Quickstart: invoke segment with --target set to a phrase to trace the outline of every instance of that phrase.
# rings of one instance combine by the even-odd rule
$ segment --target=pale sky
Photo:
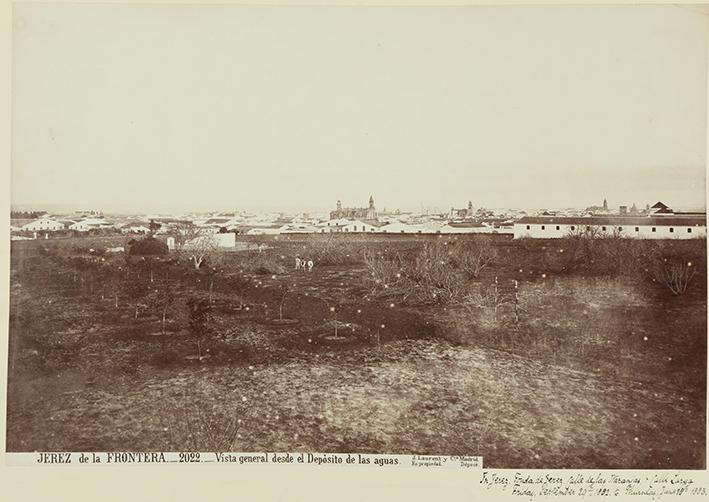
[[[475,207],[584,207],[608,199],[610,206],[664,202],[674,207],[705,206],[707,21],[695,8],[668,6],[553,6],[368,8],[15,4],[14,13],[12,204],[63,204],[108,210],[203,209],[308,209],[333,207],[338,198],[347,206],[364,206],[372,193],[379,208],[462,207],[471,199]]]

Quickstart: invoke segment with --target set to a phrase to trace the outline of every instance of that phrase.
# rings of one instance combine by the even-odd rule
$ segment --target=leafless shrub
[[[365,253],[364,258],[368,271],[366,280],[375,296],[387,296],[396,295],[401,296],[404,301],[408,300],[421,303],[447,303],[463,296],[468,286],[465,274],[457,265],[453,257],[453,246],[448,246],[449,242],[426,242],[418,253],[410,260],[404,260],[398,254],[389,259],[378,254]]]
[[[313,259],[316,264],[323,265],[338,265],[355,263],[359,261],[365,248],[365,241],[363,237],[355,234],[346,236],[329,233],[324,235],[309,235],[304,245],[301,255],[309,259]]]
[[[402,264],[398,255],[394,260],[388,259],[377,253],[365,251],[363,254],[363,259],[367,268],[368,273],[366,280],[372,290],[375,291],[381,288],[385,285],[389,286],[396,285],[401,279]]]
[[[279,262],[277,256],[268,252],[248,251],[243,253],[239,253],[239,267],[242,271],[250,273],[266,275],[267,274],[283,274],[286,270],[285,266]]]
[[[632,239],[616,230],[603,234],[594,232],[594,226],[589,230],[581,230],[589,235],[577,234],[568,236],[559,240],[558,245],[548,247],[541,260],[542,265],[551,271],[559,273],[566,272],[582,271],[610,276],[634,275],[645,261],[646,257],[656,252],[656,243],[640,239]]]
[[[677,258],[660,258],[655,261],[647,271],[655,281],[665,286],[671,291],[673,295],[681,295],[686,292],[690,282],[696,274],[696,269],[691,262]]]
[[[420,288],[422,299],[438,303],[450,301],[461,296],[465,291],[465,279],[455,265],[452,248],[448,248],[448,242],[441,243],[437,241],[433,243],[425,243],[422,249],[415,258],[412,264],[404,269],[404,275],[414,283],[414,287]]]
[[[472,278],[477,279],[484,268],[491,264],[497,256],[497,252],[489,236],[478,236],[470,242],[461,243],[457,243],[451,246],[450,252],[452,256],[452,260],[455,266]]]
[[[203,263],[211,256],[217,252],[218,248],[216,240],[212,234],[204,233],[199,233],[193,238],[184,242],[181,247],[180,252],[190,260],[195,270],[198,270]]]
[[[174,238],[176,249],[180,250],[183,248],[184,244],[202,235],[202,230],[191,221],[182,221],[180,222],[172,223],[169,227],[168,235]]]
[[[575,226],[569,230],[567,237],[574,238],[583,238],[592,239],[596,238],[601,237],[601,228],[596,225],[582,225]]]
[[[456,303],[470,314],[474,314],[478,316],[483,312],[487,314],[487,324],[511,323],[518,324],[522,313],[527,311],[523,306],[522,297],[519,293],[519,284],[517,280],[501,281],[496,277],[490,284],[481,284],[478,288],[472,289]]]

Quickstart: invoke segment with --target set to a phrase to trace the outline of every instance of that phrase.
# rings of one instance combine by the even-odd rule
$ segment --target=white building
[[[103,219],[97,218],[89,218],[77,222],[69,226],[69,230],[82,231],[88,231],[94,229],[111,228],[115,226]]]
[[[412,225],[400,222],[401,221],[395,221],[387,225],[382,226],[379,230],[382,233],[399,233],[410,234],[423,233],[423,227],[420,225]]]
[[[21,227],[23,231],[55,231],[62,230],[65,228],[64,224],[58,221],[48,218],[41,218],[25,224]]]
[[[243,219],[238,217],[220,217],[216,216],[203,221],[195,221],[195,224],[201,229],[210,231],[214,233],[218,233],[223,228],[229,231],[231,231],[236,229],[243,224]]]
[[[281,227],[264,227],[260,228],[255,228],[249,229],[246,233],[246,235],[277,235],[281,233]]]
[[[149,227],[143,225],[137,224],[132,224],[121,227],[120,231],[124,233],[148,234],[150,231]]]
[[[280,232],[284,233],[305,234],[316,233],[320,231],[320,229],[314,225],[306,222],[292,222],[292,223],[281,226]]]
[[[184,243],[183,248],[185,250],[205,248],[214,248],[227,249],[236,247],[236,233],[211,233],[209,234],[199,236]]]
[[[694,216],[652,216],[627,217],[621,216],[567,217],[544,216],[534,217],[525,217],[514,223],[514,238],[559,238],[576,235],[596,236],[600,237],[617,236],[633,238],[654,239],[688,239],[700,237],[706,238],[706,219]]]
[[[449,222],[441,227],[438,233],[455,234],[484,233],[493,233],[493,228],[479,223],[465,223]]]
[[[327,232],[332,233],[344,232],[351,233],[372,233],[378,231],[379,227],[357,220],[351,220],[343,218],[341,219],[335,219],[327,221],[319,225],[319,230],[322,234]]]

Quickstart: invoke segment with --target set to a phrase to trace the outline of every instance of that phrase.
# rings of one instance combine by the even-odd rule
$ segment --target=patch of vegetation
[[[163,241],[151,236],[149,236],[142,239],[134,241],[130,246],[129,250],[129,254],[142,256],[157,255],[167,255],[169,251],[167,244]]]

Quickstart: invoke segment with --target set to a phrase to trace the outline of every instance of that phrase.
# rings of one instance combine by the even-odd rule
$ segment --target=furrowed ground
[[[262,236],[262,253],[240,238],[243,251],[210,256],[208,265],[193,271],[183,255],[141,259],[100,252],[100,246],[121,245],[120,239],[22,242],[12,248],[11,307],[7,451],[310,451],[481,455],[489,467],[664,468],[704,468],[705,450],[706,326],[706,241],[654,243],[604,240],[513,241],[505,237],[352,236]],[[676,294],[668,287],[667,270],[688,271],[686,289]],[[293,270],[296,254],[315,259],[313,272]],[[189,306],[197,297],[209,308],[199,324]]]

